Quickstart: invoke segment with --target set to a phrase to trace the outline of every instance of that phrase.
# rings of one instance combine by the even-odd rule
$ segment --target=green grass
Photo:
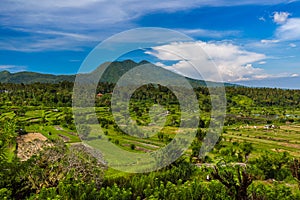
[[[12,111],[10,112],[2,113],[0,116],[0,120],[5,120],[7,118],[12,119],[16,116],[14,112]]]
[[[118,146],[123,149],[128,151],[137,152],[144,152],[143,150],[139,150],[138,151],[139,147],[144,149],[147,150],[153,151],[157,149],[165,146],[166,144],[158,139],[157,135],[154,136],[149,138],[143,138],[135,137],[125,134],[121,134],[115,131],[110,125],[108,129],[102,129],[102,133],[98,131],[101,129],[99,125],[91,125],[92,129],[91,134],[88,136],[92,138],[97,138],[99,134],[104,136],[104,131],[108,131],[108,135],[105,137],[110,138],[111,142],[115,142],[117,139],[119,142]],[[170,131],[170,137],[172,137],[176,134],[174,134],[174,129],[170,127],[169,128],[163,132],[167,132]],[[134,150],[131,149],[129,145],[134,144],[137,148]],[[164,133],[167,134],[169,133]]]
[[[12,162],[12,161],[15,156],[16,144],[13,144],[8,148],[6,153],[8,162]]]
[[[72,143],[81,142],[80,138],[78,136],[70,134],[72,132],[76,133],[75,132],[66,128],[62,128],[61,126],[57,126],[59,127],[63,129],[64,130],[58,130],[54,127],[56,126],[45,126],[36,124],[28,127],[26,127],[26,131],[29,132],[37,132],[41,133],[50,140],[62,138],[58,135],[62,135],[69,138],[70,140],[66,143]],[[50,133],[52,134],[49,134]]]
[[[105,171],[105,175],[104,178],[112,180],[110,179],[117,179],[121,177],[125,177],[130,175],[131,174],[121,171],[111,168],[109,168]]]

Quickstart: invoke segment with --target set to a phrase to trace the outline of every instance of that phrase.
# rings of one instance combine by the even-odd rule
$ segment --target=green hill
[[[86,81],[99,80],[99,74],[103,72],[102,78],[98,81],[103,82],[116,83],[125,73],[134,68],[140,65],[147,64],[151,64],[147,61],[142,61],[138,63],[131,60],[126,60],[122,61],[108,62],[102,64],[96,69],[93,72],[79,75],[82,79],[80,79]],[[28,84],[37,82],[44,83],[56,83],[64,81],[74,82],[76,75],[60,75],[44,74],[32,72],[23,72],[11,73],[8,71],[2,71],[0,74],[0,83],[21,83]],[[168,70],[152,65],[153,71],[158,74],[156,75],[163,74],[173,78],[178,78],[182,76]],[[202,86],[206,85],[206,82],[202,80],[198,80],[187,78],[193,86]],[[221,83],[210,82],[212,86],[218,86],[222,85]],[[231,84],[226,83],[223,85],[229,86],[234,86]],[[139,75],[135,75],[135,79],[139,79]],[[149,73],[149,77],[152,74],[152,73]]]
[[[64,81],[69,81],[71,82],[75,80],[75,75],[60,75],[44,74],[32,72],[23,72],[11,73],[7,71],[4,71],[0,72],[0,82],[3,83],[22,83],[27,84],[39,82],[42,83],[56,83]]]
[[[98,80],[100,76],[100,74],[102,74],[101,79],[98,81],[103,82],[105,82],[116,83],[125,73],[138,66],[145,64],[151,64],[151,66],[152,70],[148,72],[149,76],[167,77],[175,79],[182,77],[182,75],[177,74],[171,71],[165,69],[161,67],[156,66],[147,61],[144,60],[138,63],[135,62],[131,60],[125,60],[123,61],[107,62],[100,65],[97,69],[92,72],[88,74],[83,74],[81,75],[83,79],[81,80],[87,81]],[[230,86],[238,86],[234,84],[226,83],[222,84],[222,83],[199,80],[194,79],[186,77],[185,77],[190,83],[193,87],[204,86],[206,86],[208,82],[210,86],[223,86],[221,85]],[[132,73],[134,74],[134,78],[136,82],[140,82],[141,78],[146,78],[139,75],[141,74],[136,74]],[[147,78],[147,73],[143,73],[145,77]]]

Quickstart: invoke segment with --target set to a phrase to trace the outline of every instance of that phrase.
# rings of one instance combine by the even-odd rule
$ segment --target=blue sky
[[[179,31],[193,38],[216,62],[224,81],[244,84],[254,86],[271,86],[291,88],[300,88],[300,24],[300,1],[284,1],[248,0],[240,1],[218,0],[188,0],[162,1],[154,0],[150,1],[128,0],[121,1],[95,0],[62,1],[54,0],[45,0],[41,1],[31,0],[2,0],[0,10],[0,70],[7,70],[14,72],[26,70],[46,73],[65,74],[73,74],[77,72],[83,60],[96,45],[107,38],[115,34],[129,29],[143,27],[161,27]],[[159,53],[159,48],[154,46],[152,51],[146,51],[147,58],[163,67],[167,65],[183,69],[184,65],[174,62],[174,58],[169,58]],[[169,49],[176,48],[186,52],[192,51],[191,44],[172,44],[163,46]],[[143,58],[133,54],[132,58],[138,61]],[[214,52],[224,52],[218,54]],[[129,54],[126,58],[130,58]]]

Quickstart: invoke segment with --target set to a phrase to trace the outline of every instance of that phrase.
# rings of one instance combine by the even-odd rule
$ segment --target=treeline
[[[0,105],[12,105],[16,106],[21,105],[36,106],[40,105],[49,106],[71,107],[72,103],[72,95],[74,83],[65,81],[56,84],[46,83],[22,84],[16,84],[0,83]],[[235,96],[240,95],[245,96],[253,100],[253,106],[279,106],[287,108],[300,108],[300,94],[299,90],[293,90],[265,88],[232,87],[225,87],[228,107],[239,106],[234,99]],[[140,100],[144,100],[146,99],[155,101],[155,103],[162,102],[168,100],[168,102],[175,102],[177,101],[173,94],[165,87],[160,86],[156,87],[147,85],[139,88],[140,93],[134,93],[133,98]],[[102,94],[101,98],[96,98],[96,104],[99,106],[106,106],[110,104],[110,97],[115,85],[111,83],[99,83],[95,95],[100,93]],[[205,87],[199,87],[194,89],[199,100],[204,105],[208,105],[203,107],[205,108],[210,106],[209,90]],[[159,93],[155,91],[161,91]]]
[[[253,100],[256,106],[267,106],[265,107],[274,106],[280,106],[288,108],[289,107],[299,108],[300,106],[300,91],[298,90],[281,89],[275,88],[259,88],[239,87],[226,87],[226,93],[229,104],[229,105],[233,105],[230,103],[232,103],[231,99],[236,95],[243,95],[248,97]]]
[[[56,84],[45,83],[23,84],[0,84],[0,105],[17,106],[47,106],[52,107],[56,106],[63,107],[72,105],[72,90],[73,84],[70,82],[63,82]]]

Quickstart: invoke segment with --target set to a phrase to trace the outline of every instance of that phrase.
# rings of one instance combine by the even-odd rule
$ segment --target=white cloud
[[[77,41],[72,38],[68,37],[56,37],[52,38],[32,37],[23,37],[25,38],[8,39],[4,41],[0,41],[0,49],[11,50],[9,51],[30,52],[38,52],[46,50],[49,51],[55,50],[56,51],[66,50],[79,51],[83,51],[83,47],[86,46],[90,45],[92,43],[87,42]]]
[[[25,52],[36,52],[46,50],[63,50],[82,51],[83,49],[82,47],[90,46],[91,44],[98,43],[99,39],[101,39],[94,36],[76,33],[59,31],[54,31],[45,29],[37,30],[33,28],[32,29],[18,28],[12,28],[11,30],[25,33],[26,36],[13,38],[14,37],[9,37],[4,40],[0,40],[0,49]]]
[[[240,31],[236,31],[232,30],[233,31],[217,31],[213,30],[199,29],[177,29],[177,30],[186,34],[190,36],[197,37],[217,38],[221,38],[231,36],[236,36],[240,34]]]
[[[1,3],[0,12],[3,17],[0,23],[4,25],[16,26],[31,25],[41,25],[49,27],[54,27],[64,29],[74,28],[78,30],[89,28],[103,28],[104,25],[108,25],[127,22],[140,16],[145,15],[154,11],[161,11],[172,12],[180,10],[184,10],[197,7],[208,6],[225,6],[244,5],[255,4],[270,5],[286,2],[283,0],[277,0],[273,1],[263,0],[256,0],[235,1],[227,0],[188,0],[184,1],[180,0],[166,1],[154,0],[150,1],[130,0],[125,0],[121,1],[117,0],[66,0],[62,1],[58,0],[45,0],[37,2],[36,0],[28,0],[24,1],[20,0],[2,0]]]
[[[26,70],[26,66],[12,65],[0,65],[0,71],[2,71],[6,70],[11,72],[15,72],[24,71]]]
[[[250,80],[238,81],[237,84],[247,85],[251,87],[268,87],[287,88],[291,89],[292,88],[299,89],[298,79],[294,79],[294,81],[291,80],[290,78],[295,78],[299,77],[299,74],[281,73],[280,74],[272,75],[257,75],[254,80]],[[289,84],[286,86],[284,85]],[[294,84],[292,83],[293,82],[294,82]]]
[[[288,18],[291,14],[287,12],[275,12],[273,16],[273,21],[278,24],[284,24],[287,20]]]
[[[267,79],[282,78],[296,77],[300,76],[298,74],[294,73],[295,74],[287,73],[280,73],[278,74],[268,74],[267,76],[267,74],[259,76],[256,77],[257,80]]]
[[[258,19],[261,21],[265,22],[267,20],[263,17],[259,17]]]
[[[266,61],[262,61],[257,64],[263,65],[267,63]]]
[[[267,40],[265,39],[260,41],[262,42],[260,43],[265,44],[273,44],[281,42],[278,40]]]
[[[16,28],[12,28],[12,30],[14,30],[22,32],[38,34],[44,35],[55,36],[62,36],[72,38],[79,41],[96,41],[97,39],[95,37],[89,36],[82,34],[67,32],[58,31],[48,30],[36,30],[32,29]]]
[[[38,34],[56,35],[55,39],[51,38],[56,43],[64,43],[65,47],[62,49],[74,49],[75,44],[77,49],[88,39],[86,35],[91,35],[99,41],[113,34],[127,29],[137,27],[133,20],[150,13],[159,11],[172,12],[207,6],[229,6],[254,4],[263,5],[271,5],[286,2],[283,0],[277,0],[273,1],[265,0],[248,0],[242,1],[220,0],[188,0],[184,1],[180,0],[167,1],[155,0],[150,1],[130,0],[74,0],[44,0],[40,1],[32,0],[1,0],[0,13],[1,13],[0,22],[0,26],[8,28],[21,27],[26,29],[41,30]],[[30,51],[32,46],[38,46],[37,42],[41,42],[45,45],[39,49],[35,47],[32,48],[33,51],[41,51],[47,49],[45,43],[49,45],[49,49],[53,49],[54,45],[40,38],[31,38],[31,41],[26,38],[21,38],[28,42],[21,46],[23,41],[15,41],[20,45],[17,47],[9,41],[1,41],[0,48],[7,48],[10,50],[23,50]],[[225,32],[221,33],[216,31],[209,31],[214,37],[218,38],[225,34],[225,36],[235,34],[234,32]],[[191,34],[206,34],[207,32],[201,29]],[[66,40],[69,42],[58,41],[60,40]],[[77,44],[78,40],[80,40],[81,44]],[[75,41],[73,45],[70,41]]]
[[[161,62],[158,62],[154,63],[156,66],[163,67],[163,68],[168,67],[166,65]]]
[[[219,73],[225,82],[231,82],[243,80],[249,80],[257,78],[257,77],[265,74],[263,69],[253,67],[252,63],[260,61],[266,58],[265,54],[261,54],[244,50],[238,46],[228,43],[210,43],[198,41],[196,42],[189,42],[173,43],[161,46],[153,47],[153,51],[145,52],[158,58],[163,61],[166,60],[178,61],[177,63],[167,67],[166,68],[182,74],[189,77],[214,81],[221,81],[217,78]],[[214,65],[211,61],[212,61],[216,64]],[[190,64],[194,64],[194,67]]]
[[[287,20],[285,24],[283,24],[277,29],[275,34],[278,39],[282,41],[300,40],[300,18],[291,18]]]
[[[266,46],[274,45],[274,44],[286,42],[285,46],[286,45],[293,48],[297,47],[297,46],[294,42],[298,40],[300,40],[300,18],[289,18],[287,17],[291,14],[284,12],[276,12],[274,15],[274,21],[279,25],[274,34],[274,35],[273,39],[265,39],[261,40],[261,44],[265,45]]]

